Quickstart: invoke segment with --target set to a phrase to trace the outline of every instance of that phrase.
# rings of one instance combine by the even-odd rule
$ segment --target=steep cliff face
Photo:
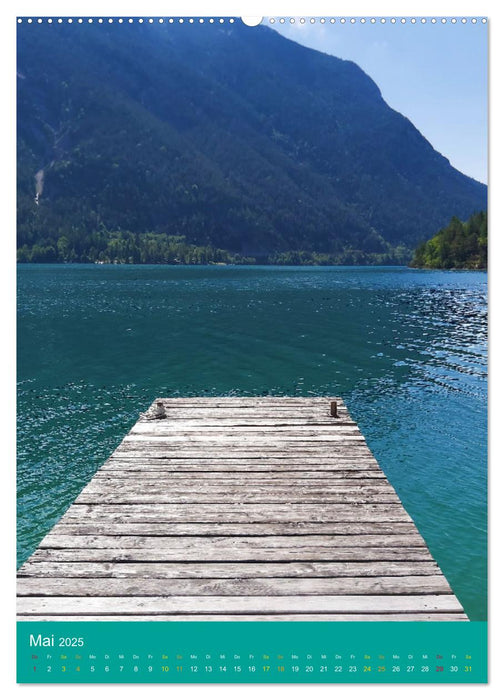
[[[462,219],[486,206],[486,187],[452,168],[407,119],[387,106],[377,86],[357,65],[297,45],[265,27],[246,28],[238,19],[233,25],[76,25],[18,25],[18,244],[54,243],[63,235],[77,251],[85,251],[95,233],[106,230],[165,233],[185,236],[188,242],[219,247],[249,255],[300,249],[335,253],[350,248],[375,254],[401,244],[412,247],[455,215]]]

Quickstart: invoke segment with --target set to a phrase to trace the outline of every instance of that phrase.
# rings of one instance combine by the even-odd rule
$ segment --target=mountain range
[[[149,261],[140,251],[160,240],[234,254],[234,259],[264,262],[288,259],[292,251],[305,251],[309,255],[326,254],[326,261],[405,261],[411,250],[456,216],[463,220],[486,207],[487,187],[454,169],[406,117],[387,106],[376,83],[354,63],[302,47],[265,26],[247,27],[237,18],[233,24],[127,24],[18,24],[18,182],[18,243],[23,261],[94,261],[111,249],[111,241],[129,241],[132,262]]]

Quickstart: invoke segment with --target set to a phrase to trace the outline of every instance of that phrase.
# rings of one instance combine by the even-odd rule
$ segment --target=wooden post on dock
[[[163,401],[158,400],[157,402],[156,400],[156,407],[154,413],[154,418],[159,419],[165,418],[166,416],[166,412]]]
[[[338,417],[337,402],[335,401],[331,401],[330,408],[330,410],[331,416],[336,417]]]

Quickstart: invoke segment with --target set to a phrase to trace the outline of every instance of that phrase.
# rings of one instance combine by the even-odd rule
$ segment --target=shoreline
[[[289,264],[261,262],[249,263],[171,263],[113,262],[103,262],[99,261],[91,262],[21,262],[17,261],[15,266],[77,266],[120,267],[165,267],[182,268],[186,267],[195,268],[222,268],[226,267],[239,268],[269,267],[274,268],[314,268],[318,269],[327,268],[403,268],[409,270],[440,272],[483,272],[488,273],[488,268],[441,268],[412,266],[402,263],[365,263],[351,264],[337,263],[327,264],[293,263]]]

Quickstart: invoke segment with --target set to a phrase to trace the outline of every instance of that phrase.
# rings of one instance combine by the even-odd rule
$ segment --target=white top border
[[[121,24],[142,23],[150,24],[199,23],[221,24],[228,23],[233,23],[240,20],[248,26],[256,26],[260,24],[292,24],[296,23],[323,24],[363,24],[367,23],[374,24],[434,24],[438,23],[450,25],[458,23],[467,24],[488,23],[488,17],[461,16],[453,17],[438,16],[434,17],[417,16],[413,17],[384,17],[380,16],[364,17],[347,16],[329,17],[288,17],[197,17],[149,17],[142,16],[138,17],[118,16],[110,17],[68,16],[60,17],[36,16],[34,17],[17,17],[17,23],[40,24],[46,23],[107,24],[117,23]]]

